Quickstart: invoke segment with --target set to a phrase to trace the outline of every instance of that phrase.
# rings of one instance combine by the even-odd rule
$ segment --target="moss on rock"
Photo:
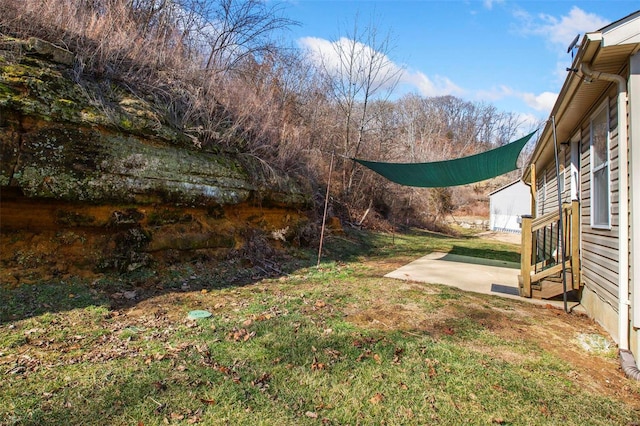
[[[270,169],[253,156],[218,152],[213,147],[206,151],[196,147],[188,136],[169,125],[161,106],[156,106],[149,98],[139,97],[112,82],[86,80],[79,84],[71,77],[68,54],[44,43],[39,48],[25,47],[24,42],[0,37],[0,187],[2,198],[0,243],[7,248],[6,253],[27,253],[23,256],[0,256],[0,285],[5,277],[24,282],[27,259],[41,259],[28,268],[48,268],[50,274],[71,274],[82,268],[103,268],[127,271],[146,266],[166,252],[205,252],[216,256],[246,245],[246,236],[256,230],[265,235],[295,228],[308,218],[301,212],[311,205],[311,191],[308,184]],[[39,44],[31,39],[29,47]]]

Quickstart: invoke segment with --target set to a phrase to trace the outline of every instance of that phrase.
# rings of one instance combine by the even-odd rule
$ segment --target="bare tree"
[[[392,50],[390,35],[380,36],[376,25],[372,22],[361,29],[356,16],[352,30],[347,32],[332,44],[334,50],[331,56],[323,58],[323,67],[330,83],[331,93],[343,117],[343,138],[342,153],[346,156],[356,157],[360,154],[370,122],[373,118],[369,108],[371,100],[387,100],[397,85],[403,70],[392,62],[388,55]],[[343,169],[343,184],[346,194],[351,191],[356,168],[353,164],[349,170]]]
[[[269,53],[275,53],[278,49],[272,39],[274,32],[285,29],[296,23],[282,15],[282,7],[280,3],[272,3],[259,0],[220,0],[213,2],[209,0],[189,0],[192,7],[196,6],[203,9],[205,14],[203,17],[207,24],[200,29],[200,34],[206,47],[206,56],[205,69],[216,71],[227,71],[232,69],[243,60],[248,57],[259,57]]]

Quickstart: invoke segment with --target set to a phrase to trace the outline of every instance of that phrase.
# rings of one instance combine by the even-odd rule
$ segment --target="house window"
[[[606,104],[592,117],[590,124],[591,173],[591,223],[592,227],[605,228],[610,229],[610,189],[609,185],[610,179],[609,142],[609,131],[608,108]]]
[[[580,132],[573,137],[571,144],[571,168],[570,166],[571,174],[571,200],[579,200],[580,198]]]

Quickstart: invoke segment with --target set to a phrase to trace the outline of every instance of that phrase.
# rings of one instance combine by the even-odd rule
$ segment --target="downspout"
[[[619,279],[618,310],[619,318],[618,327],[620,358],[622,367],[626,375],[630,378],[640,380],[640,372],[629,349],[629,309],[630,305],[629,294],[629,261],[628,186],[628,149],[627,122],[627,104],[628,100],[627,87],[627,80],[620,75],[600,72],[592,70],[588,64],[583,62],[581,66],[582,72],[589,77],[598,80],[610,81],[618,84],[618,152],[619,186],[618,198],[619,214],[619,262],[618,275]]]

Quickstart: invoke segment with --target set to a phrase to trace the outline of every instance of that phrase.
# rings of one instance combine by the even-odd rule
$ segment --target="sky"
[[[532,126],[537,122],[547,119],[567,74],[566,68],[571,66],[572,55],[566,51],[576,35],[597,30],[640,9],[640,1],[615,0],[585,1],[550,0],[544,1],[522,0],[384,0],[380,1],[314,0],[287,0],[284,4],[284,16],[299,23],[289,33],[292,43],[316,55],[331,55],[334,50],[330,46],[352,30],[356,21],[361,28],[373,22],[378,34],[389,38],[390,46],[385,52],[393,65],[403,69],[401,80],[395,92],[397,96],[407,93],[416,93],[427,97],[452,95],[468,101],[494,105],[501,112],[513,113]]]

